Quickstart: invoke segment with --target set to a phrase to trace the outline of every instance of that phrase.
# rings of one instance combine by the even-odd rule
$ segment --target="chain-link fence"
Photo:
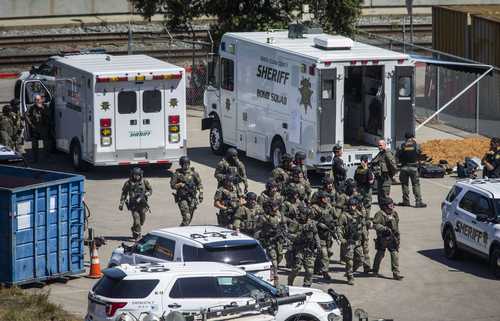
[[[199,107],[203,106],[203,98],[205,87],[207,83],[208,77],[208,65],[206,60],[200,60],[194,65],[185,66],[186,72],[186,104],[191,107]]]
[[[485,65],[436,51],[431,49],[405,44],[399,41],[379,36],[360,35],[357,40],[393,50],[421,57],[423,62],[416,62],[416,91],[415,112],[418,123],[424,121],[434,114],[458,95],[460,96],[429,121],[428,125],[437,127],[444,131],[472,133],[491,137],[500,135],[500,68],[495,68],[485,75],[489,68]],[[475,85],[469,86],[480,77],[481,79]]]

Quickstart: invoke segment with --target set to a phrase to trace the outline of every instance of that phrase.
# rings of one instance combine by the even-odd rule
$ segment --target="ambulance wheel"
[[[225,145],[223,140],[221,124],[218,120],[214,119],[214,120],[210,129],[209,141],[212,152],[217,155],[221,155],[223,154],[225,149]]]
[[[456,238],[452,229],[448,227],[445,231],[444,234],[444,248],[445,256],[449,259],[453,260],[458,258],[459,254],[459,250],[457,244]]]
[[[80,145],[78,142],[73,142],[70,149],[70,153],[72,164],[75,170],[79,171],[83,171],[87,170],[87,167],[85,162],[82,158],[82,153]]]
[[[497,278],[500,279],[500,247],[496,246],[492,251],[490,257],[490,264],[493,275]]]
[[[280,164],[281,162],[281,158],[284,153],[286,153],[286,149],[281,139],[277,138],[279,139],[274,139],[271,145],[271,147],[270,160],[273,167],[273,168],[277,168]]]

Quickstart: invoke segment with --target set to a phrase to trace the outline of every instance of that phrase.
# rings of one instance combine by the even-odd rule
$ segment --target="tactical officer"
[[[244,204],[244,200],[242,196],[235,187],[239,180],[235,176],[231,175],[226,175],[223,180],[223,186],[217,189],[214,198],[214,206],[220,211],[217,215],[217,221],[219,226],[231,228],[231,225],[234,219],[234,215],[240,206]]]
[[[10,117],[12,121],[14,128],[12,140],[16,151],[20,153],[24,153],[23,141],[24,119],[20,114],[19,100],[16,98],[10,101],[11,110]]]
[[[218,182],[218,188],[222,187],[224,177],[228,175],[234,176],[237,181],[235,187],[241,195],[243,193],[240,187],[241,182],[244,186],[244,193],[248,192],[248,185],[246,171],[244,164],[240,161],[238,157],[238,153],[236,149],[231,147],[226,150],[225,157],[216,165],[215,175],[214,175]]]
[[[372,197],[372,188],[375,178],[373,173],[369,167],[368,158],[366,155],[362,155],[360,160],[360,164],[356,169],[354,176],[358,191],[362,200],[363,207],[364,207],[369,215],[371,211]]]
[[[322,178],[322,184],[320,188],[313,195],[311,199],[311,203],[314,204],[318,202],[318,193],[321,191],[325,192],[328,196],[328,201],[330,205],[335,206],[337,198],[337,193],[334,186],[334,179],[330,176],[326,176]]]
[[[257,227],[257,223],[262,215],[264,214],[262,207],[257,203],[257,195],[253,192],[248,192],[245,196],[245,204],[239,207],[238,208],[234,216],[232,227],[238,232],[241,232],[250,236],[254,236]]]
[[[327,192],[319,191],[317,195],[318,199],[317,203],[312,205],[312,214],[314,219],[317,223],[317,227],[321,246],[317,257],[316,270],[321,273],[325,280],[331,280],[329,273],[329,269],[330,259],[333,254],[333,239],[338,239],[338,234],[336,222],[338,216],[334,207],[328,203],[329,198]]]
[[[35,103],[29,108],[27,113],[26,120],[31,130],[33,161],[38,162],[39,140],[43,140],[43,147],[45,152],[48,153],[49,151],[51,122],[50,119],[50,114],[49,107],[44,104],[43,98],[39,95],[35,95]]]
[[[500,138],[496,137],[492,137],[490,141],[490,148],[488,152],[484,155],[482,159],[483,169],[483,177],[494,178],[500,178]]]
[[[182,219],[181,226],[186,226],[190,224],[197,206],[203,201],[203,188],[200,176],[193,167],[190,167],[190,159],[186,156],[182,156],[179,161],[181,168],[177,169],[171,178],[170,184],[171,188],[175,190],[174,197],[175,201],[178,205],[181,213]]]
[[[347,209],[347,200],[353,196],[358,196],[359,194],[358,187],[355,180],[352,178],[347,178],[344,183],[343,190],[337,194],[337,198],[336,207],[342,211],[346,209]]]
[[[365,274],[370,272],[370,263],[364,257],[362,246],[362,241],[364,229],[366,225],[365,218],[362,212],[358,210],[359,201],[357,197],[350,197],[347,203],[347,209],[342,214],[339,220],[339,224],[342,226],[344,238],[346,246],[346,260],[345,264],[348,283],[350,285],[354,285],[354,279],[353,272],[363,264]]]
[[[276,199],[276,200],[283,201],[283,197],[282,196],[278,191],[278,186],[274,180],[270,179],[266,182],[265,186],[265,190],[258,196],[257,201],[260,206],[263,207],[265,203],[269,202],[268,201]]]
[[[132,238],[136,240],[140,238],[142,226],[144,225],[146,214],[150,209],[148,202],[148,197],[152,195],[152,189],[150,184],[147,180],[143,178],[143,169],[136,167],[131,170],[130,177],[123,185],[121,197],[119,206],[119,210],[122,211],[125,203],[132,216],[133,220],[132,233]]]
[[[342,159],[343,150],[341,146],[339,145],[334,145],[333,150],[334,156],[332,160],[332,175],[334,179],[335,183],[336,190],[338,191],[342,189],[342,185],[345,180],[346,180],[347,176],[347,170],[343,160]]]
[[[290,188],[296,188],[299,192],[299,196],[300,200],[309,203],[309,200],[311,196],[312,190],[310,183],[303,178],[303,173],[301,169],[297,167],[293,167],[292,171],[292,175],[291,179],[287,185],[287,189]]]
[[[280,210],[281,203],[277,200],[271,200],[264,204],[264,215],[261,216],[258,224],[258,228],[255,237],[261,242],[272,262],[272,265],[275,285],[279,283],[277,272],[279,264],[283,257],[283,249],[287,241],[287,236],[286,225],[284,224]]]
[[[417,143],[413,134],[408,132],[404,134],[406,140],[397,151],[397,157],[401,165],[400,174],[399,176],[402,188],[403,201],[397,205],[402,206],[410,206],[409,187],[409,182],[411,181],[413,192],[416,202],[415,207],[419,208],[423,208],[427,206],[426,204],[422,202],[418,169],[418,157],[421,153],[419,145]]]
[[[287,189],[287,198],[283,204],[281,209],[283,217],[287,227],[289,244],[292,246],[295,238],[298,232],[299,226],[298,220],[299,212],[299,208],[305,204],[299,199],[299,191],[294,187]],[[292,266],[293,258],[293,248],[289,246],[286,250],[285,259],[286,257],[286,265],[288,268]]]
[[[299,225],[292,247],[292,259],[293,263],[291,271],[288,277],[288,285],[292,286],[295,279],[303,266],[305,273],[303,284],[304,287],[310,287],[312,284],[312,280],[316,255],[321,247],[321,243],[316,225],[316,223],[310,218],[312,214],[310,208],[300,205],[297,218]]]
[[[383,140],[378,140],[378,146],[379,152],[376,156],[372,161],[370,165],[372,169],[377,180],[377,197],[379,204],[384,197],[389,197],[391,188],[392,180],[397,171],[397,165],[394,156],[387,146],[386,142]]]
[[[0,116],[0,144],[12,149],[14,148],[14,144],[12,140],[14,129],[14,125],[10,116],[10,112],[11,108],[10,105],[5,105],[2,110],[2,114]]]
[[[294,157],[294,166],[295,166],[301,169],[303,176],[303,177],[307,182],[308,180],[308,176],[307,167],[305,164],[306,155],[304,152],[300,151],[297,151]]]
[[[394,279],[401,280],[404,278],[400,275],[399,266],[399,248],[400,244],[399,221],[398,213],[394,209],[394,204],[391,198],[389,197],[384,199],[380,205],[380,210],[375,215],[373,219],[373,226],[377,234],[377,238],[375,243],[376,253],[373,265],[373,273],[378,276],[380,264],[385,254],[385,249],[389,250],[391,257],[391,267]]]
[[[271,174],[271,178],[278,184],[278,190],[284,193],[285,188],[286,184],[289,180],[291,175],[291,170],[293,166],[293,160],[291,154],[286,153],[281,156],[281,162],[280,166],[274,169]]]

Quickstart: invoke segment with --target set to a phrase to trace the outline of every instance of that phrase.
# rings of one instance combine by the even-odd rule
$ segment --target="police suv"
[[[469,179],[456,182],[448,194],[442,205],[442,220],[441,229],[444,246],[445,255],[451,259],[457,258],[461,251],[469,252],[475,254],[488,260],[495,276],[500,278],[500,179]]]
[[[252,274],[241,269],[224,264],[211,262],[171,262],[169,263],[152,263],[133,266],[126,264],[104,270],[104,277],[94,285],[88,296],[88,311],[85,321],[109,321],[120,320],[121,314],[132,314],[137,321],[143,313],[150,313],[159,316],[165,316],[172,311],[176,311],[186,314],[197,313],[201,310],[213,307],[232,305],[242,306],[257,297],[271,297],[275,298],[285,295],[307,294],[304,302],[283,305],[279,307],[275,317],[277,321],[307,320],[312,321],[342,321],[342,313],[333,298],[337,298],[331,290],[328,294],[318,289],[295,287],[287,287],[288,291],[280,291]]]
[[[137,264],[149,262],[161,262],[176,261],[187,262],[200,261],[219,262],[234,265],[247,271],[268,282],[272,282],[273,278],[271,274],[271,263],[263,248],[258,241],[242,233],[236,233],[232,230],[216,226],[184,226],[159,229],[154,230],[146,235],[135,244],[129,247],[124,244],[113,251],[108,266],[111,267],[126,263],[131,264]]]

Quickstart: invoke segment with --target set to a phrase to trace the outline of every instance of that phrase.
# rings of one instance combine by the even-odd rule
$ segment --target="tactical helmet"
[[[280,161],[283,163],[287,163],[291,161],[292,161],[292,156],[288,153],[284,153],[281,157]]]
[[[234,158],[238,156],[238,153],[236,149],[231,147],[232,148],[228,148],[225,154],[225,158],[228,159]]]
[[[394,203],[391,197],[384,197],[379,203],[380,206],[388,206],[392,204],[394,204]]]
[[[257,199],[257,194],[253,192],[248,192],[247,194],[246,192],[245,199],[248,201],[246,202],[251,201],[256,201]]]
[[[317,192],[317,196],[318,200],[321,200],[323,198],[329,198],[328,192],[327,194],[325,191],[320,190],[320,191]]]
[[[292,170],[292,176],[297,176],[301,174],[302,172],[302,170],[298,167],[293,167]]]
[[[330,176],[325,176],[322,180],[322,185],[324,186],[332,184],[334,184],[334,178]]]
[[[190,161],[189,157],[185,156],[182,156],[179,161],[180,166],[183,167],[184,164],[187,164],[188,167],[190,165]]]
[[[300,151],[298,151],[295,155],[295,161],[302,161],[306,159],[306,154],[304,152]]]
[[[334,152],[336,152],[342,150],[342,147],[340,145],[336,144],[335,146],[334,144],[333,151]]]
[[[19,99],[15,98],[10,100],[10,105],[13,107],[17,107],[20,103]]]
[[[273,188],[277,188],[278,186],[274,179],[270,179],[266,182],[265,186],[266,190],[271,190]]]
[[[369,161],[368,160],[368,156],[366,155],[362,155],[360,159],[360,161],[365,162]]]
[[[298,206],[299,215],[304,218],[311,217],[312,213],[312,209],[309,207],[302,204]]]
[[[289,187],[287,190],[287,196],[290,197],[294,195],[299,195],[300,193],[298,189],[294,187]]]
[[[142,179],[143,175],[143,170],[139,167],[135,167],[131,170],[130,175],[130,177],[133,178],[136,176],[140,176]]]
[[[357,206],[359,205],[359,201],[358,197],[350,197],[347,201],[347,205],[350,206]]]
[[[4,114],[9,113],[11,110],[11,106],[9,105],[4,105],[2,111]]]
[[[346,194],[348,195],[352,195],[355,191],[357,189],[357,185],[353,178],[349,178],[345,181],[345,185],[344,189]]]
[[[269,201],[271,209],[275,209],[280,207],[281,205],[281,201],[277,199],[272,199],[274,200]]]
[[[406,132],[404,135],[405,139],[410,139],[415,137],[415,136],[414,134],[410,132]]]

